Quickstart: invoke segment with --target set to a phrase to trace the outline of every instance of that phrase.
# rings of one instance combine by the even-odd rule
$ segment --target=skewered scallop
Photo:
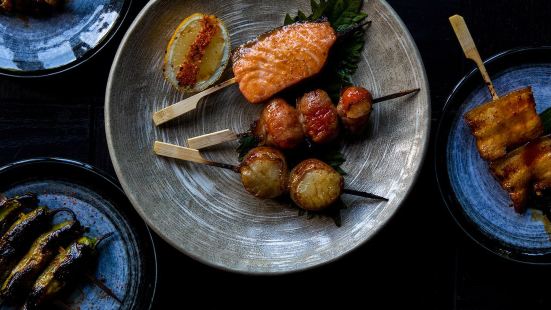
[[[308,159],[298,164],[291,172],[289,180],[289,190],[291,198],[300,208],[310,211],[320,211],[334,204],[339,198],[343,192],[344,188],[344,178],[335,170],[327,164],[317,159]]]
[[[270,147],[257,147],[248,152],[239,168],[242,184],[248,192],[256,197],[265,199],[278,197],[286,192],[289,173],[286,160],[283,154],[277,149]]]

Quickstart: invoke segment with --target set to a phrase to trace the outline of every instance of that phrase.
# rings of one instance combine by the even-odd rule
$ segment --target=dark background
[[[265,306],[258,299],[268,301],[272,305],[293,305],[291,298],[313,304],[333,301],[344,306],[348,303],[378,309],[396,307],[426,309],[548,309],[551,304],[551,268],[522,265],[504,260],[484,250],[467,237],[455,223],[443,204],[436,187],[433,166],[433,144],[432,142],[421,175],[411,195],[386,227],[364,246],[334,263],[308,271],[284,276],[254,277],[219,271],[188,258],[157,237],[159,276],[156,309],[165,309],[171,306],[198,302],[206,306]],[[114,176],[105,140],[103,110],[105,87],[113,56],[124,32],[146,1],[134,0],[134,4],[121,32],[97,55],[78,68],[54,77],[37,80],[23,80],[0,77],[0,165],[27,158],[46,156],[64,157],[89,163]],[[458,12],[465,17],[483,58],[514,47],[551,45],[551,1],[541,0],[494,1],[456,0],[388,0],[410,30],[421,52],[430,83],[432,103],[432,133],[434,133],[439,115],[447,96],[462,76],[474,67],[465,59],[446,18]]]

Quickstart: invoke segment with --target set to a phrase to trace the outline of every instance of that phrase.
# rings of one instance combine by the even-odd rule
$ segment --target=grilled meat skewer
[[[491,163],[490,168],[492,173],[504,189],[509,193],[515,209],[518,213],[523,213],[525,209],[532,192],[540,196],[547,190],[551,188],[551,136],[544,136],[529,143],[509,153],[504,157]]]
[[[358,134],[367,124],[373,104],[400,97],[419,91],[419,89],[413,89],[373,99],[368,91],[360,87],[351,86],[343,92],[345,99],[341,99],[336,109],[329,106],[330,99],[323,90],[316,90],[308,93],[300,99],[296,109],[280,98],[271,99],[262,111],[259,120],[252,124],[250,132],[258,141],[260,145],[272,146],[283,150],[297,148],[306,136],[313,142],[322,144],[331,142],[339,132],[337,114],[347,130],[354,134]],[[229,130],[225,130],[188,139],[189,148],[200,149],[235,140],[250,133],[235,133]],[[349,89],[359,89],[358,95],[353,96],[347,95]]]
[[[506,155],[508,151],[512,150],[517,147],[537,138],[543,133],[543,126],[540,118],[536,111],[536,106],[531,87],[526,87],[510,93],[500,98],[481,105],[469,111],[465,115],[465,119],[476,139],[477,147],[482,158],[486,160],[496,160]]]

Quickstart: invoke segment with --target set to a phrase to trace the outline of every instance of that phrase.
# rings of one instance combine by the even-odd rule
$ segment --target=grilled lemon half
[[[228,32],[224,24],[216,16],[197,13],[195,13],[182,21],[175,31],[170,40],[166,49],[163,69],[165,77],[174,87],[183,92],[198,92],[207,88],[216,82],[220,77],[224,71],[229,61],[231,44]]]

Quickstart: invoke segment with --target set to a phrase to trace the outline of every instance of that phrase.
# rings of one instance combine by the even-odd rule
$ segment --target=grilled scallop
[[[289,188],[291,199],[302,209],[310,211],[320,211],[330,206],[337,201],[343,192],[344,180],[342,176],[330,166],[320,160],[314,159],[308,159],[298,164],[291,172],[289,180]]]
[[[243,161],[240,167],[240,171],[242,183],[247,191],[256,197],[264,199],[274,198],[284,194],[287,190],[288,174],[288,167],[284,155],[277,149],[270,147],[257,147],[248,152]]]

